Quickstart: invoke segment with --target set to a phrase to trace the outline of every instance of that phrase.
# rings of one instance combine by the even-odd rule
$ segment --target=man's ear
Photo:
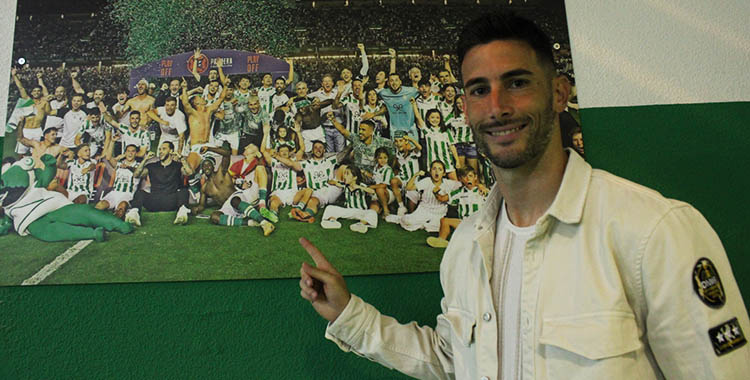
[[[564,111],[567,106],[569,97],[570,97],[571,85],[569,79],[564,75],[559,75],[552,79],[553,101],[553,107],[557,113]]]

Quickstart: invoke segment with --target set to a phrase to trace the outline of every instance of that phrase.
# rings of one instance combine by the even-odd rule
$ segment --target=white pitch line
[[[76,244],[65,251],[31,277],[23,281],[20,285],[37,285],[53,273],[61,266],[77,254],[94,240],[83,240],[76,243]]]

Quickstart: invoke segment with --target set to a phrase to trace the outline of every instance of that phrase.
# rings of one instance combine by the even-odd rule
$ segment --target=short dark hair
[[[167,144],[169,146],[170,150],[174,150],[174,144],[170,141],[166,141],[162,144]]]
[[[431,86],[431,82],[425,77],[421,77],[423,78],[419,80],[418,85],[420,87],[424,85]]]
[[[141,112],[137,110],[131,110],[130,112],[130,116],[134,115],[132,114],[137,114],[140,118],[141,114]]]
[[[127,150],[128,148],[133,147],[137,153],[138,149],[139,150],[137,145],[133,144],[128,144],[123,151],[123,152]]]
[[[366,125],[370,126],[373,130],[375,129],[375,125],[372,121],[368,120],[364,120],[360,122],[360,126],[362,125]]]
[[[49,127],[45,129],[44,128],[43,134],[43,138],[50,132],[54,130],[56,133],[58,130],[58,128],[54,127]]]
[[[471,48],[497,40],[515,40],[527,43],[535,52],[541,64],[550,64],[554,68],[554,59],[548,35],[537,26],[534,22],[518,16],[513,13],[498,12],[483,16],[467,24],[459,36],[457,51],[459,66],[461,66],[466,54]]]
[[[177,102],[177,98],[172,96],[170,96],[165,99],[165,105],[168,102],[175,102],[175,103]]]
[[[357,180],[360,181],[362,180],[362,173],[360,169],[357,166],[353,165],[348,165],[346,169],[348,169]]]

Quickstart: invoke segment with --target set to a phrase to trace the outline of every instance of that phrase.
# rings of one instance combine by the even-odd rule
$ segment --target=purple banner
[[[282,75],[287,76],[289,69],[289,64],[283,60],[267,55],[244,51],[230,50],[203,50],[198,60],[197,72],[202,76],[207,76],[211,68],[216,68],[216,62],[221,59],[223,65],[222,69],[225,75],[253,73],[270,73],[275,78]],[[167,57],[146,64],[131,70],[129,88],[132,96],[137,82],[141,79],[185,77],[193,77],[191,70],[195,60],[193,51]]]

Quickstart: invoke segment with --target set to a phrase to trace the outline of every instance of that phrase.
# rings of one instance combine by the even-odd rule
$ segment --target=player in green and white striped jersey
[[[420,143],[409,135],[404,131],[394,131],[394,143],[396,147],[396,157],[398,161],[398,166],[397,175],[390,180],[391,188],[398,205],[397,216],[402,216],[407,212],[407,208],[404,204],[403,192],[406,184],[420,171],[419,163],[422,147]],[[419,200],[419,194],[415,191],[406,191],[406,197],[408,200],[408,211],[413,212]]]
[[[434,109],[427,112],[427,124],[417,113],[416,118],[418,127],[424,132],[425,136],[426,154],[427,162],[431,162],[438,160],[442,162],[445,168],[446,177],[452,180],[457,180],[455,162],[458,162],[458,154],[454,145],[453,137],[448,128],[444,123],[443,117],[440,111]],[[415,109],[416,115],[416,106],[413,100],[412,105]]]
[[[337,219],[342,218],[359,220],[359,222],[353,224],[349,227],[353,231],[361,233],[366,233],[369,228],[376,228],[378,220],[376,211],[368,208],[369,206],[368,194],[374,195],[375,191],[361,183],[362,177],[361,171],[355,166],[351,165],[346,168],[344,174],[344,184],[334,181],[330,182],[335,186],[344,188],[345,198],[345,207],[331,205],[327,206],[324,212],[321,223],[321,227],[325,229],[337,229],[341,228],[341,224]]]
[[[280,159],[291,160],[291,147],[287,145],[281,145],[278,150],[268,148],[270,137],[270,126],[264,126],[264,135],[261,147],[261,151],[266,161],[271,164],[272,171],[271,192],[269,199],[269,209],[273,215],[262,215],[275,224],[278,220],[278,211],[280,207],[291,205],[293,204],[294,197],[297,192],[297,185],[295,169],[283,163]]]
[[[362,93],[362,79],[358,76],[351,80],[351,85],[348,86],[342,82],[339,84],[337,93],[333,105],[333,109],[338,109],[343,108],[344,120],[343,124],[348,131],[353,134],[358,133],[361,120],[363,102]]]
[[[271,99],[272,95],[276,94],[276,89],[273,85],[273,79],[271,73],[265,73],[262,77],[262,86],[255,88],[255,92],[256,92],[260,102],[262,110],[264,110],[267,114],[272,115],[274,111],[273,106]]]
[[[467,166],[471,167],[478,173],[477,149],[474,142],[473,133],[469,125],[463,112],[463,98],[459,97],[455,102],[454,117],[447,124],[453,136],[458,157],[457,166],[462,168]]]
[[[426,112],[431,109],[437,109],[439,104],[442,99],[440,95],[432,92],[431,84],[429,80],[424,78],[420,80],[418,90],[420,95],[416,99],[417,107],[421,116],[425,121],[426,117]]]
[[[247,102],[242,103],[234,99],[234,95],[240,91],[226,92],[224,99],[215,116],[219,121],[217,130],[212,139],[212,144],[216,146],[221,146],[225,142],[229,144],[232,155],[238,155],[240,140],[240,131],[242,127],[243,120],[242,115],[236,112],[236,108],[241,104],[247,104]]]
[[[123,219],[134,194],[137,189],[140,179],[133,175],[138,163],[135,159],[137,148],[135,145],[126,145],[124,153],[116,157],[112,157],[113,153],[114,142],[110,142],[105,149],[105,162],[109,164],[115,171],[111,184],[111,190],[96,204],[95,208],[102,210],[114,209],[114,215],[121,219]]]
[[[101,114],[105,121],[115,128],[119,133],[122,146],[126,146],[132,144],[138,146],[138,151],[135,157],[144,157],[151,146],[150,139],[148,132],[140,128],[139,127],[141,116],[140,112],[136,110],[130,111],[129,119],[130,125],[123,124],[116,120],[107,112],[105,107],[103,112]],[[100,106],[100,112],[102,109]]]
[[[94,187],[94,172],[96,168],[96,161],[90,158],[90,146],[85,144],[77,147],[75,151],[75,159],[73,156],[73,151],[68,151],[68,160],[61,154],[58,158],[57,165],[59,169],[68,170],[68,176],[66,182],[66,190],[68,194],[68,199],[78,204],[86,204],[93,195]]]
[[[479,183],[478,177],[476,172],[473,168],[469,167],[464,169],[459,169],[459,178],[463,186],[449,193],[448,203],[458,207],[458,214],[459,218],[452,218],[444,217],[440,219],[439,237],[431,237],[427,238],[427,244],[436,248],[443,248],[447,246],[451,228],[456,229],[461,221],[478,211],[483,205],[486,197],[488,193],[488,189]]]
[[[438,105],[438,109],[442,113],[443,120],[447,125],[454,116],[454,113],[456,96],[457,92],[456,87],[452,84],[447,84],[442,87],[442,93],[443,97],[442,101]]]
[[[375,191],[377,198],[373,200],[371,207],[377,212],[382,214],[384,218],[390,215],[389,204],[395,202],[395,196],[391,188],[391,182],[395,177],[394,172],[391,165],[398,165],[396,160],[391,160],[388,149],[384,147],[380,147],[375,152],[376,165],[373,169],[373,180],[374,184],[369,187]]]

